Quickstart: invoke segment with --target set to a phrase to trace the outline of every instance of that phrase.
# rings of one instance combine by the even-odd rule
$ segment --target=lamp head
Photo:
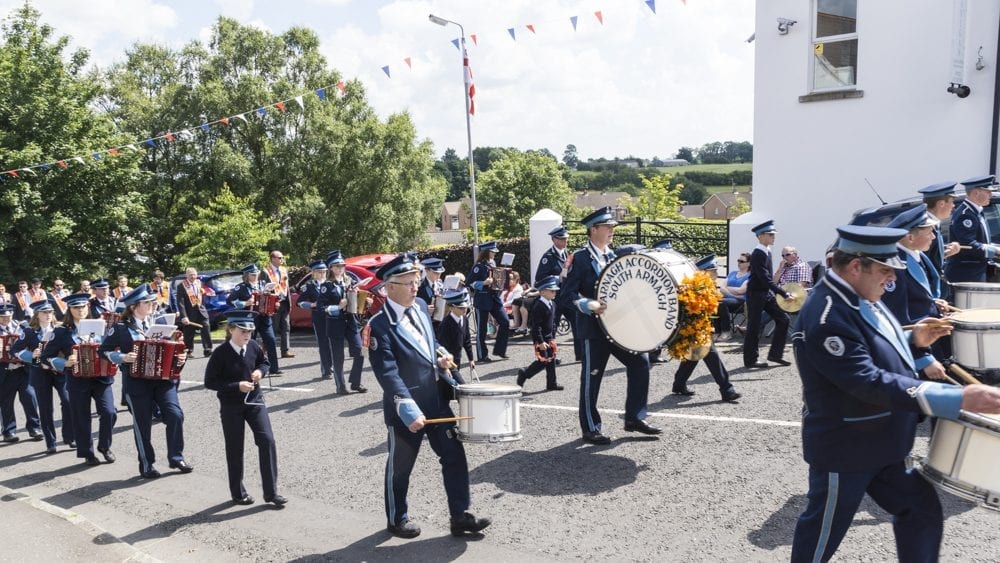
[[[428,18],[429,20],[434,23],[441,26],[446,26],[449,22],[449,21],[429,13]]]

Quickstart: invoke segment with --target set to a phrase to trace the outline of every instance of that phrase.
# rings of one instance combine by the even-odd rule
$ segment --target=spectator
[[[528,329],[527,322],[527,315],[523,306],[523,288],[520,282],[520,275],[515,271],[511,271],[508,281],[508,286],[501,294],[501,298],[503,302],[505,310],[512,319],[513,332],[517,334],[526,334]]]
[[[807,288],[811,287],[813,282],[811,269],[807,262],[801,260],[796,249],[791,246],[783,247],[781,254],[782,261],[774,275],[774,281],[779,285],[783,285],[787,283],[798,283]]]

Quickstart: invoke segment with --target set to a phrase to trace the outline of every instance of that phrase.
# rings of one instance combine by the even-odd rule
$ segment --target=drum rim
[[[951,286],[956,290],[956,293],[961,290],[968,291],[974,293],[983,293],[1000,292],[1000,283],[986,282],[951,282]]]
[[[465,390],[471,391],[475,390],[494,391],[498,391],[502,390],[506,392],[521,394],[522,389],[520,386],[502,383],[461,383],[456,386],[456,389],[460,391]]]
[[[960,410],[958,419],[948,421],[957,423],[969,428],[992,435],[996,437],[1000,437],[1000,420],[976,413],[963,410]]]
[[[1000,511],[1000,504],[996,505],[988,503],[991,497],[996,498],[1000,497],[1000,491],[991,491],[946,474],[927,463],[927,457],[911,455],[910,460],[918,472],[933,485],[943,491],[967,500],[979,503],[982,507],[993,510]]]
[[[653,249],[645,248],[632,253],[620,256],[609,262],[599,276],[594,285],[594,295],[598,295],[600,286],[612,264],[635,255],[646,256],[657,253],[674,255],[682,259],[696,272],[697,270],[690,259],[674,249],[662,248]],[[597,323],[607,340],[627,352],[638,355],[651,352],[665,348],[678,336],[679,330],[675,329],[669,337],[652,348],[641,350],[623,344],[614,339],[609,333],[601,317],[596,316]],[[675,284],[679,287],[682,281],[675,278],[671,272],[667,270],[668,275],[674,280]]]

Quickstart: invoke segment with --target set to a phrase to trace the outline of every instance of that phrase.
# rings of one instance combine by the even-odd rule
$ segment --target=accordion
[[[112,333],[114,329],[114,325],[120,322],[121,317],[121,313],[115,312],[102,312],[101,317],[105,323],[105,331],[104,336],[108,336]]]
[[[107,359],[101,354],[98,351],[100,344],[96,343],[81,343],[73,346],[72,352],[75,356],[77,360],[72,369],[72,375],[75,377],[87,378],[98,377],[114,377],[117,373],[117,365]]]
[[[508,287],[511,268],[499,267],[494,267],[489,270],[489,276],[493,281],[491,290],[496,291],[503,291]]]
[[[278,304],[280,299],[278,295],[273,293],[253,292],[254,301],[255,303],[254,310],[264,316],[272,316],[277,312]]]
[[[21,337],[16,334],[4,334],[0,336],[0,363],[22,364],[23,362],[11,353],[11,346]]]
[[[169,340],[141,340],[134,343],[134,350],[137,356],[135,361],[131,366],[129,374],[132,378],[151,380],[179,379],[183,365],[177,357],[185,351],[185,343]]]

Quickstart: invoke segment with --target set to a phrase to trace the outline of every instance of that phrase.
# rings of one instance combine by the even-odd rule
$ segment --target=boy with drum
[[[554,302],[559,286],[559,276],[552,275],[541,279],[536,283],[536,288],[539,292],[539,298],[534,301],[529,317],[530,332],[534,345],[536,358],[527,368],[518,370],[517,385],[523,387],[526,381],[544,369],[546,373],[546,389],[550,391],[563,390],[564,386],[558,385],[556,377],[556,360],[557,350],[555,340],[555,329],[556,307]]]

